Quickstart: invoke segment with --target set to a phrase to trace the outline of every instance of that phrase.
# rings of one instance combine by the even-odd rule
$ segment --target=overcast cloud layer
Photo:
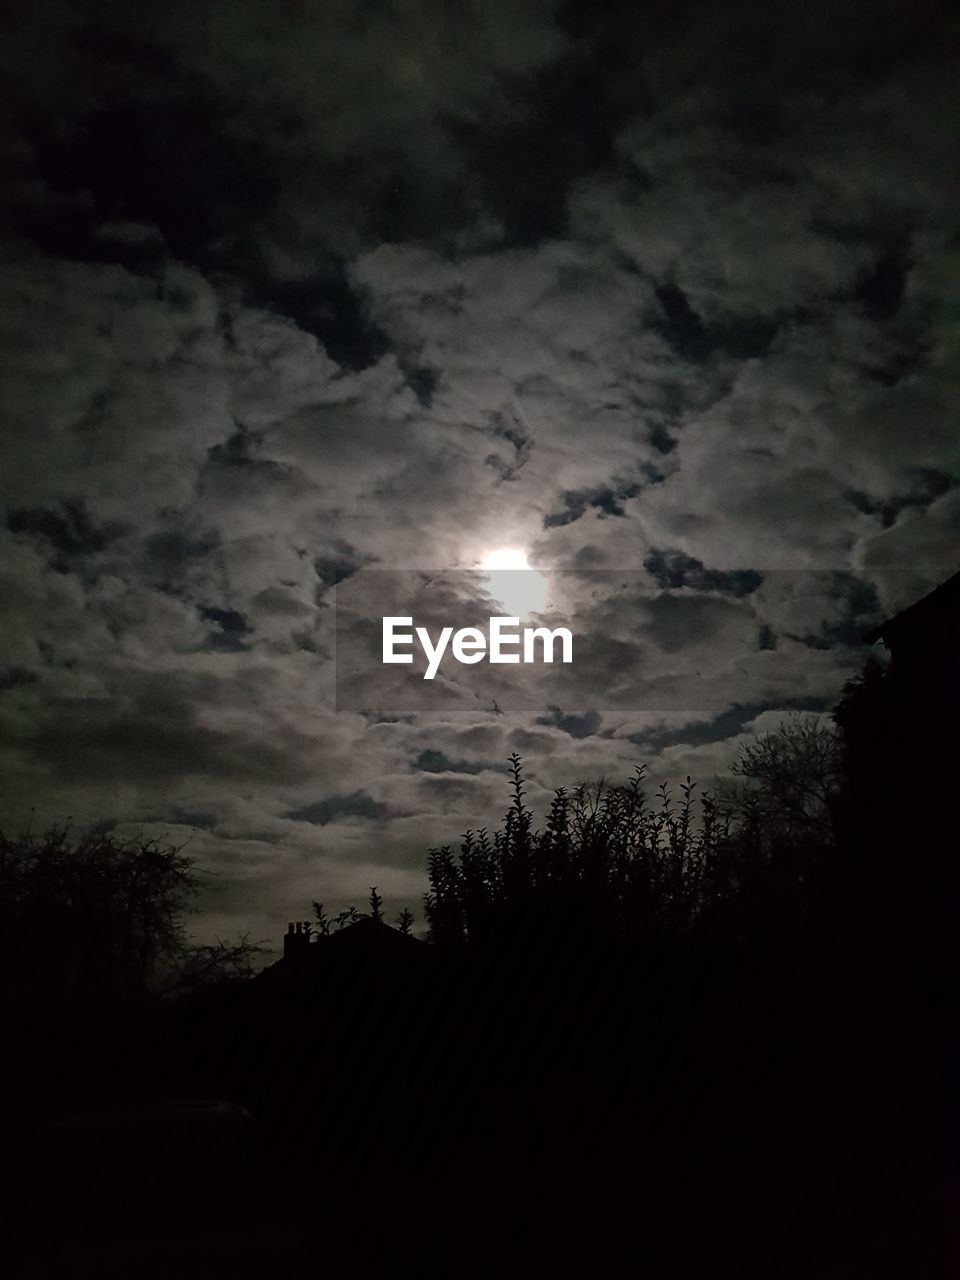
[[[396,907],[420,897],[426,847],[498,817],[507,753],[523,752],[538,805],[546,788],[649,762],[654,779],[722,773],[742,740],[789,710],[825,711],[863,660],[862,632],[957,569],[960,556],[957,30],[933,4],[777,5],[477,3],[162,3],[151,9],[41,0],[18,12],[1,50],[3,432],[0,436],[0,717],[4,823],[61,819],[170,833],[217,873],[199,930],[271,936],[315,896],[335,905],[363,897],[373,882]],[[577,684],[568,704],[398,717],[375,690],[358,710],[335,709],[331,651],[334,590],[362,570],[463,570],[502,545],[523,547],[538,567],[579,571]],[[698,673],[698,696],[616,714],[605,680],[640,663],[654,679]]]

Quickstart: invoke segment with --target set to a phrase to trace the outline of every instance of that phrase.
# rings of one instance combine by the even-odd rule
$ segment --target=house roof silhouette
[[[343,953],[362,952],[373,954],[409,954],[412,948],[418,950],[424,945],[420,940],[405,934],[382,921],[366,916],[344,927],[320,938],[313,945],[321,949],[334,949]]]
[[[872,644],[881,639],[892,655],[920,646],[926,649],[940,638],[953,638],[960,623],[960,572],[957,572],[925,596],[865,634],[864,640]]]
[[[311,933],[309,925],[301,922],[290,923],[285,937],[283,957],[262,971],[260,976],[271,983],[278,980],[310,983],[325,976],[352,974],[396,976],[419,968],[430,951],[422,940],[403,933],[382,921],[365,916],[326,935]]]

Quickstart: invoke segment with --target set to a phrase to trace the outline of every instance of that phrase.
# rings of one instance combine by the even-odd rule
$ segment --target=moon
[[[486,575],[486,585],[489,593],[510,615],[523,619],[532,614],[544,612],[548,596],[548,583],[546,577],[530,566],[525,551],[519,548],[504,547],[489,551],[482,557],[481,566]]]

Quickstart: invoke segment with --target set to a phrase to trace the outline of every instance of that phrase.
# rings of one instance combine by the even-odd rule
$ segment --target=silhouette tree
[[[229,977],[249,974],[257,949],[247,939],[196,946],[188,941],[183,919],[200,884],[193,862],[177,847],[155,840],[90,834],[72,837],[65,825],[41,835],[27,834],[16,839],[0,835],[0,982],[10,989],[48,995],[136,998],[147,994],[192,989]]]
[[[214,942],[184,948],[177,963],[165,980],[161,979],[156,986],[157,993],[163,995],[193,995],[225,983],[244,982],[253,976],[263,949],[245,934],[235,941],[218,939]]]
[[[369,918],[376,922],[383,922],[383,914],[382,910],[383,902],[382,898],[379,894],[376,886],[371,886],[369,894]]]
[[[462,899],[463,868],[458,866],[449,846],[429,850],[427,871],[430,889],[424,899],[425,911],[432,940],[450,945],[464,940],[464,905]]]
[[[832,841],[835,835],[835,817],[842,776],[839,739],[835,727],[810,717],[794,716],[784,721],[779,727],[742,746],[733,768],[733,778],[720,787],[720,799],[743,820],[763,828],[770,839],[782,840],[800,837]]]

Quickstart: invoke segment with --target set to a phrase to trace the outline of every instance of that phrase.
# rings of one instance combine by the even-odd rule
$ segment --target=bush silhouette
[[[431,940],[446,946],[547,933],[557,942],[601,934],[612,940],[656,942],[679,938],[695,927],[719,926],[734,932],[773,908],[777,917],[802,902],[801,888],[835,848],[834,816],[840,784],[838,741],[832,728],[796,718],[742,748],[732,778],[717,794],[696,795],[696,785],[688,776],[676,798],[665,783],[648,799],[642,766],[625,787],[601,782],[555,791],[543,828],[535,828],[526,800],[522,763],[518,754],[510,757],[511,802],[499,829],[465,832],[457,856],[449,845],[430,849],[428,860],[429,891],[424,901]]]
[[[600,928],[610,937],[683,932],[692,922],[717,881],[715,863],[729,837],[728,824],[708,795],[696,806],[693,783],[688,778],[676,803],[664,785],[654,805],[648,805],[641,768],[627,786],[596,785],[556,790],[543,829],[536,829],[526,803],[521,759],[515,754],[510,761],[512,798],[502,826],[491,834],[485,829],[464,834],[458,858],[448,846],[431,849],[428,862],[429,890],[425,903],[431,939],[440,944],[473,943],[546,927],[558,940]]]
[[[156,840],[89,834],[72,837],[66,826],[38,835],[28,833],[16,839],[0,834],[0,980],[7,994],[128,1000],[177,991],[197,990],[223,978],[248,976],[257,949],[246,941],[192,945],[183,922],[199,884],[193,862],[178,848]]]

